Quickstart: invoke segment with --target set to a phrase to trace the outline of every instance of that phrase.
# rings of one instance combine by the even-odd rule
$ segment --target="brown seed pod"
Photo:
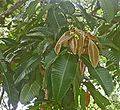
[[[71,37],[69,34],[69,31],[68,31],[64,33],[57,42],[54,49],[57,55],[58,53],[59,55],[59,53],[61,49],[62,45],[67,46],[68,45],[67,42]]]
[[[74,38],[74,46],[75,44],[74,49],[74,53],[76,56],[78,45],[77,38]]]
[[[85,105],[88,106],[90,102],[90,92],[88,90],[85,94]]]
[[[69,45],[72,52],[76,55],[77,51],[77,39],[75,38],[71,38],[69,41]]]
[[[94,41],[98,41],[97,37],[93,35],[92,36],[89,32],[85,34],[87,35],[85,36],[88,36],[88,38]]]
[[[77,51],[79,58],[83,52],[84,46],[84,37],[79,37],[78,42],[78,47]]]
[[[91,40],[89,40],[88,48],[88,52],[89,58],[93,67],[95,68],[98,64],[99,58],[99,51],[97,47],[93,41]]]
[[[56,54],[59,54],[62,46],[61,44],[56,44],[55,48],[54,49]]]
[[[80,60],[80,71],[81,75],[84,75],[85,70],[86,66],[83,62],[84,61]]]

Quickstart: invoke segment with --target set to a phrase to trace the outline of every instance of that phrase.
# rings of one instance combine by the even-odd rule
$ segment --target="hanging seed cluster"
[[[99,50],[96,43],[94,42],[98,42],[98,39],[94,36],[89,33],[83,31],[76,28],[73,29],[68,31],[63,34],[57,42],[54,49],[57,55],[58,54],[59,54],[62,47],[62,46],[65,47],[70,47],[71,52],[75,55],[77,54],[79,57],[83,54],[88,54],[89,56],[89,58],[93,67],[95,68],[98,64],[99,58]],[[84,63],[80,60],[80,67],[81,73],[83,73],[85,69],[85,67]]]
[[[98,65],[99,59],[99,50],[97,46],[99,44],[100,46],[98,47],[102,47],[101,46],[97,38],[89,33],[83,31],[76,28],[71,30],[70,30],[64,33],[57,42],[54,49],[57,55],[58,54],[59,54],[62,47],[62,46],[65,47],[69,47],[71,51],[74,55],[78,55],[80,58],[82,54],[88,54],[89,58],[91,63],[94,68]],[[85,71],[86,65],[82,62],[84,61],[80,60],[80,71],[81,75],[83,75]],[[88,90],[85,95],[85,102],[86,106],[88,106],[90,102],[90,93]]]

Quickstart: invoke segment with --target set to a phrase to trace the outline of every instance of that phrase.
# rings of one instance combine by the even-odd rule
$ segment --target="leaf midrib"
[[[30,95],[30,91],[31,91],[34,84],[35,83],[37,82],[35,82],[32,84],[31,85],[27,93],[27,94],[24,99],[25,99],[24,101],[26,102],[26,97],[28,98],[29,93]],[[28,84],[28,86],[29,86],[29,85]]]
[[[65,68],[63,72],[62,79],[61,77],[62,81],[61,79],[60,84],[57,97],[58,97],[62,86],[62,84],[64,77],[67,66],[69,59],[70,55],[68,55],[67,62],[66,60]]]

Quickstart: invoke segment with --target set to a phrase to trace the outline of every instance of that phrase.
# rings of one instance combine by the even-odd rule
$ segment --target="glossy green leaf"
[[[89,82],[85,83],[85,84],[90,92],[92,96],[95,101],[95,102],[102,110],[106,110],[106,106],[109,105],[110,105],[110,104],[109,100],[105,97],[98,91],[96,90],[94,86],[91,82]]]
[[[51,78],[52,86],[53,96],[55,100],[59,102],[64,97],[70,86],[70,83],[71,85],[73,80],[74,80],[77,67],[77,60],[76,56],[74,56],[70,54],[66,53],[68,54],[61,55],[54,63],[52,67]]]
[[[104,90],[107,95],[111,95],[110,94],[113,90],[113,86],[112,79],[111,75],[110,75],[108,70],[105,68],[101,67],[93,68],[88,58],[89,57],[84,55],[83,54],[82,59],[87,67],[88,67],[88,70],[92,78],[97,79],[97,80],[101,86],[102,86]]]
[[[39,94],[39,91],[41,86],[40,86],[39,82],[35,81],[31,84],[27,83],[28,84],[25,84],[21,91],[20,95],[20,99],[21,103],[26,104],[28,102],[32,101],[35,97],[36,96],[40,95]]]

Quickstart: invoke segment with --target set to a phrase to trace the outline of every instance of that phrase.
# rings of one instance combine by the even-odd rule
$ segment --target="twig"
[[[92,14],[92,16],[98,19],[104,20],[104,21],[106,20],[102,17],[97,16]]]
[[[11,14],[16,10],[23,4],[28,0],[20,0],[17,2],[12,6],[8,9],[2,13],[0,15],[0,19],[2,19],[9,16]]]

